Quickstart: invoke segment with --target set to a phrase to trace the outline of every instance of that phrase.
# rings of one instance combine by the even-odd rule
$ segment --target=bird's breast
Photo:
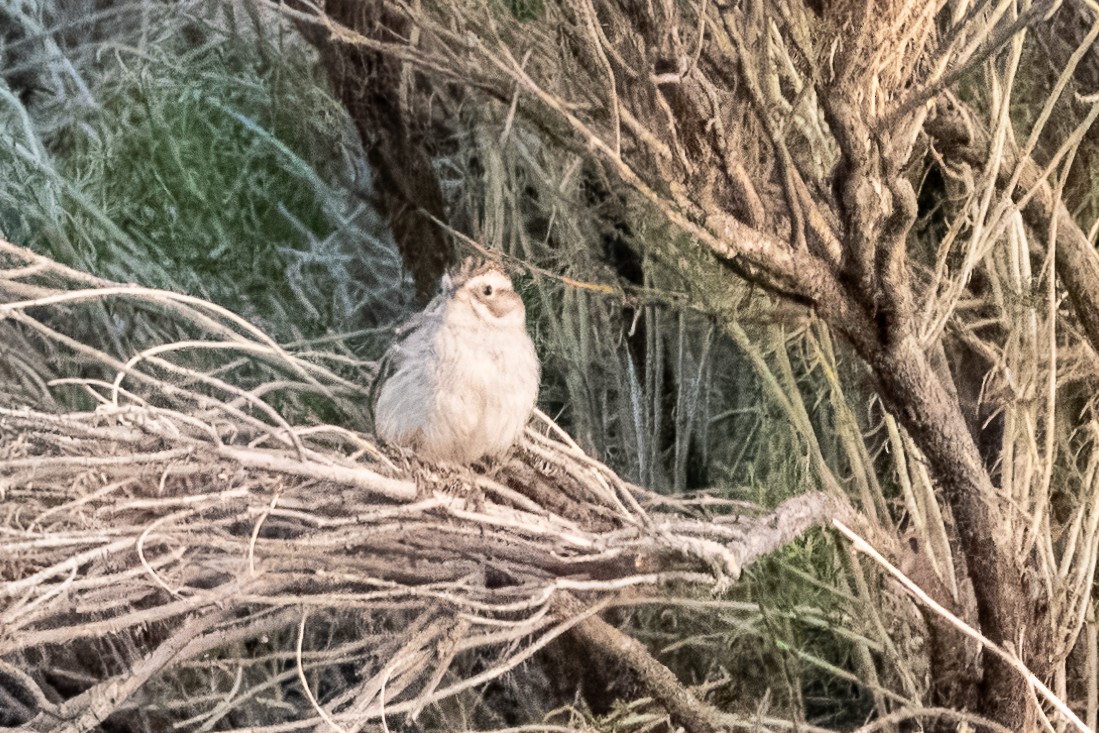
[[[432,441],[451,446],[451,450],[468,454],[468,460],[503,452],[517,439],[530,415],[537,397],[539,374],[539,365],[533,345],[525,330],[495,328],[445,334],[440,347],[437,400],[435,408],[436,428]]]

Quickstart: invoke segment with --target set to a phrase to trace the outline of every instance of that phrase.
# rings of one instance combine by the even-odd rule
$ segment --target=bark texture
[[[363,45],[349,44],[314,27],[305,32],[321,50],[322,60],[337,94],[356,125],[376,179],[375,188],[381,210],[386,214],[407,270],[412,274],[420,303],[426,303],[434,294],[440,277],[455,260],[454,248],[445,232],[429,216],[444,222],[447,218],[442,193],[432,165],[432,135],[424,130],[431,122],[408,106],[417,77],[412,69],[396,59]],[[367,37],[392,42],[408,38],[413,28],[398,10],[382,0],[332,0],[325,5],[329,18]]]

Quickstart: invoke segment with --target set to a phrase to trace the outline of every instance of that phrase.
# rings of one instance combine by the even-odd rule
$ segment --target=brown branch
[[[580,623],[571,632],[584,646],[615,661],[627,669],[668,712],[674,721],[689,733],[714,733],[725,729],[722,712],[700,700],[687,690],[671,671],[651,655],[641,643],[612,626],[597,616],[593,616]],[[567,603],[563,600],[561,605],[567,608],[566,613],[572,614],[579,605],[574,599]]]
[[[410,107],[409,85],[416,84],[407,64],[391,47],[405,45],[415,54],[415,35],[405,15],[379,0],[328,0],[323,19],[287,7],[308,40],[316,46],[337,94],[352,118],[377,181],[374,194],[389,223],[407,270],[413,275],[420,301],[425,302],[434,294],[438,280],[455,259],[453,247],[442,231],[420,212],[427,211],[431,217],[446,218],[443,196],[417,124],[427,124],[426,115]],[[346,39],[374,39],[377,44],[348,43]],[[391,50],[384,54],[377,46]]]

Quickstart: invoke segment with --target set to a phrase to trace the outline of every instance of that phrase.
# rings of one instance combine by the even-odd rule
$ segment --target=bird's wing
[[[372,412],[376,404],[380,388],[391,376],[409,364],[410,360],[421,358],[431,349],[430,342],[443,319],[448,294],[443,293],[435,297],[424,310],[413,315],[395,329],[396,339],[384,354],[370,389],[369,399]]]

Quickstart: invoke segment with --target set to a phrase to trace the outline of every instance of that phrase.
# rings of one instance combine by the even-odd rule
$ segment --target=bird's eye
[[[482,290],[484,296],[491,296],[493,293],[493,289],[491,285],[485,285]]]

